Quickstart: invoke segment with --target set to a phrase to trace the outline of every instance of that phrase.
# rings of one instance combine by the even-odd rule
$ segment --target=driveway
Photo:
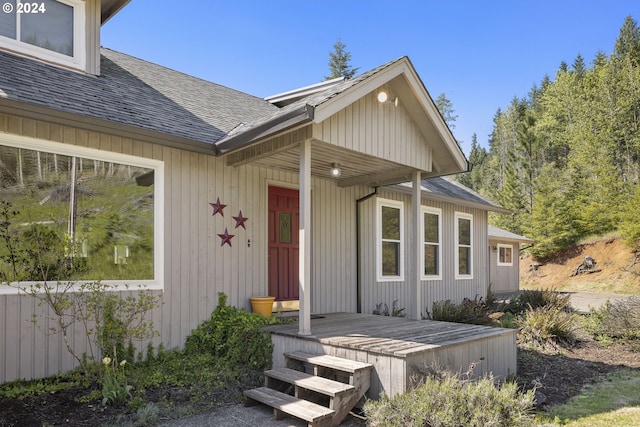
[[[608,301],[612,302],[614,301],[628,299],[634,295],[630,295],[609,293],[571,292],[564,292],[563,290],[562,294],[569,294],[571,306],[580,313],[588,313],[592,307],[594,309],[599,309]],[[507,300],[518,293],[496,293],[495,296],[497,301],[502,301]]]
[[[612,302],[627,299],[633,296],[632,295],[601,293],[577,292],[561,292],[565,294],[570,294],[570,299],[572,307],[580,313],[588,313],[591,308],[596,309],[600,308],[608,301]]]

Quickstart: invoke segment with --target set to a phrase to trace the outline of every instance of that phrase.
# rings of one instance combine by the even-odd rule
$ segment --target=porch
[[[273,369],[287,367],[284,354],[298,351],[330,355],[373,365],[368,398],[376,399],[384,392],[388,397],[406,391],[410,384],[412,375],[421,368],[434,366],[456,372],[466,372],[474,364],[472,376],[477,377],[493,372],[494,377],[503,379],[516,372],[516,331],[511,329],[423,320],[411,320],[403,318],[364,314],[344,313],[313,315],[311,322],[312,336],[299,335],[297,322],[269,327],[273,344]]]

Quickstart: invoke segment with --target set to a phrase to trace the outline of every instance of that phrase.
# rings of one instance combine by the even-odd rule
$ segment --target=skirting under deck
[[[297,323],[271,326],[273,348],[273,368],[285,367],[284,352],[302,351],[337,356],[374,365],[368,397],[376,400],[382,393],[391,396],[406,391],[415,375],[425,369],[435,368],[468,374],[472,378],[492,373],[497,380],[516,373],[516,330],[483,326],[424,320],[417,321],[394,317],[348,313],[333,313],[313,316],[311,323],[312,336],[299,336]]]

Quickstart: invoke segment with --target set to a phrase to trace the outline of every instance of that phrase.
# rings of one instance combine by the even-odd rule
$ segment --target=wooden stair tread
[[[364,370],[372,369],[373,365],[365,363],[328,355],[320,355],[299,351],[284,354],[286,358],[308,363],[315,365],[348,373],[355,373]]]
[[[332,397],[355,390],[354,386],[347,384],[322,377],[316,376],[299,371],[287,368],[272,369],[264,372],[265,376],[285,382],[319,393]]]
[[[326,407],[304,400],[289,395],[266,387],[261,387],[254,389],[244,391],[244,395],[248,398],[262,403],[281,411],[306,421],[312,423],[328,418],[332,417],[335,411]]]

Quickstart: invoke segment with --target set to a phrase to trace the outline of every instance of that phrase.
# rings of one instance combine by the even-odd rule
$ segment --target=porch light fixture
[[[336,178],[340,176],[341,174],[341,170],[338,164],[336,163],[332,163],[331,166],[331,175]]]
[[[392,103],[397,107],[399,102],[397,97],[389,98],[389,95],[384,91],[380,91],[377,96],[377,101],[378,99],[379,103],[384,103],[388,101]]]

